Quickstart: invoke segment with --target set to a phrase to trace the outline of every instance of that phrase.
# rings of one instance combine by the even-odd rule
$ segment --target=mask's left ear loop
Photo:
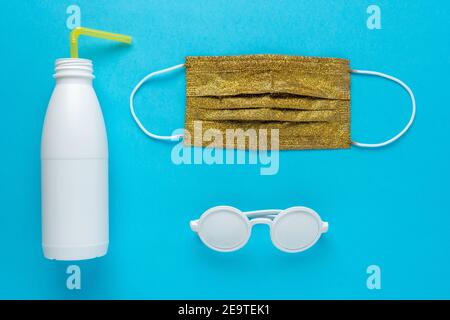
[[[409,128],[412,124],[414,120],[416,112],[416,103],[414,95],[412,91],[405,83],[398,79],[392,76],[378,72],[373,71],[361,70],[351,70],[352,73],[356,74],[371,75],[381,77],[395,82],[401,86],[407,91],[411,98],[412,106],[412,110],[409,122],[407,124],[399,133],[392,138],[386,141],[379,143],[369,144],[371,143],[362,143],[354,141],[350,142],[355,146],[360,147],[373,148],[382,147],[390,144],[394,142],[404,135]]]
[[[134,102],[134,97],[136,93],[142,85],[152,77],[166,73],[185,67],[185,64],[179,64],[165,69],[153,72],[144,77],[134,88],[131,93],[129,102],[130,104],[130,110],[133,117],[135,121],[141,130],[147,135],[152,138],[160,140],[173,141],[177,141],[183,138],[183,134],[180,134],[168,136],[158,135],[151,132],[146,129],[135,114],[133,100]]]

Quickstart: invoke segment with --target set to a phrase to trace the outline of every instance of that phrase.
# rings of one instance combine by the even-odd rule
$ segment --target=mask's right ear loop
[[[412,91],[405,83],[398,79],[392,76],[378,72],[373,71],[361,70],[351,70],[352,73],[357,74],[370,75],[382,77],[397,83],[401,86],[407,91],[411,98],[412,106],[412,110],[410,119],[406,126],[396,135],[392,138],[386,141],[379,143],[369,144],[371,143],[362,143],[354,141],[350,142],[355,146],[360,147],[373,148],[382,147],[390,144],[394,142],[404,135],[409,128],[412,124],[414,120],[416,112],[416,103],[414,95]]]

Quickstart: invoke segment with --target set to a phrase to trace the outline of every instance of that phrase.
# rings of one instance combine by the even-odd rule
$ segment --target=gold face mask
[[[130,98],[130,110],[139,127],[150,137],[161,140],[177,140],[184,138],[185,145],[247,149],[261,149],[261,145],[248,139],[242,144],[234,141],[224,143],[223,139],[203,139],[202,137],[211,136],[211,131],[223,136],[229,131],[245,135],[251,131],[264,133],[267,149],[327,149],[348,148],[352,145],[363,147],[381,147],[396,141],[410,128],[415,116],[415,100],[411,89],[399,79],[376,71],[350,70],[349,60],[336,58],[323,58],[281,55],[246,55],[244,56],[220,56],[186,57],[186,63],[149,74],[139,82],[132,92]],[[350,141],[350,73],[379,76],[398,83],[410,94],[412,105],[412,113],[408,124],[394,137],[384,142],[372,144]],[[186,67],[186,109],[184,134],[165,136],[154,134],[144,127],[135,114],[133,103],[134,96],[141,85],[154,76],[175,70]]]
[[[185,128],[190,132],[194,132],[196,122],[201,124],[202,135],[208,129],[219,130],[224,133],[227,129],[238,130],[254,129],[258,131],[267,132],[267,142],[273,141],[271,135],[272,129],[279,129],[279,149],[329,149],[350,147],[350,69],[348,59],[316,58],[280,55],[247,55],[249,56],[186,57],[186,107]],[[201,146],[221,147],[213,142],[205,142],[202,138]],[[186,139],[184,143],[196,145],[195,140]],[[255,149],[247,140],[245,148]]]

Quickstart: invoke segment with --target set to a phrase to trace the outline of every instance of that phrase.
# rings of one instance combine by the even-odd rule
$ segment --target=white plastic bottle
[[[80,260],[98,257],[106,254],[109,240],[108,219],[108,149],[106,132],[102,112],[92,84],[93,76],[92,62],[86,59],[69,58],[56,60],[55,71],[56,86],[50,99],[43,128],[41,150],[42,198],[42,242],[45,258],[60,260]]]

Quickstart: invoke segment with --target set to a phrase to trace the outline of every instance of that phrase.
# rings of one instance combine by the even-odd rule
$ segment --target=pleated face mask
[[[348,148],[352,145],[364,147],[379,147],[392,143],[405,133],[412,124],[415,114],[415,101],[412,91],[401,81],[391,76],[377,72],[360,70],[351,70],[348,60],[336,58],[321,58],[279,55],[248,55],[244,56],[186,57],[186,63],[152,73],[142,79],[134,89],[130,97],[130,109],[135,120],[141,129],[150,137],[162,140],[178,140],[183,138],[186,146],[200,146],[242,149],[296,149],[327,149]],[[351,140],[350,127],[350,73],[355,73],[379,76],[396,82],[409,92],[412,102],[412,113],[409,121],[402,131],[392,138],[384,142],[374,144],[360,143]],[[142,84],[152,77],[184,67],[186,68],[186,106],[184,134],[168,136],[157,135],[147,130],[138,119],[134,111],[133,100],[135,94]],[[265,140],[265,144],[260,143],[261,138]]]

